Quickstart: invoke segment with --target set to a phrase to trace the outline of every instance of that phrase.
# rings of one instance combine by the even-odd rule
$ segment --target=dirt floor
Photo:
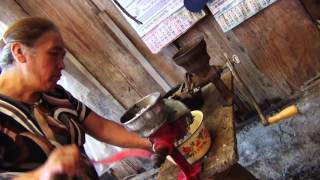
[[[299,108],[300,114],[292,118],[273,125],[265,127],[257,120],[250,123],[243,127],[243,126],[237,130],[237,138],[239,158],[239,162],[251,172],[259,179],[278,179],[301,180],[320,180],[320,85],[307,92],[297,103]]]

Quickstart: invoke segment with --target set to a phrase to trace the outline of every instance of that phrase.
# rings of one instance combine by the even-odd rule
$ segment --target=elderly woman
[[[140,138],[137,134],[126,131],[123,127],[113,121],[107,120],[99,116],[73,97],[61,87],[57,85],[61,72],[65,67],[63,60],[66,52],[64,42],[58,29],[51,21],[41,18],[32,17],[19,20],[10,26],[4,34],[2,39],[3,43],[0,59],[1,72],[0,81],[0,172],[24,172],[14,178],[20,179],[49,179],[58,174],[63,174],[74,175],[80,163],[80,154],[84,140],[84,133],[87,133],[101,141],[122,147],[150,149],[151,143],[146,139]]]

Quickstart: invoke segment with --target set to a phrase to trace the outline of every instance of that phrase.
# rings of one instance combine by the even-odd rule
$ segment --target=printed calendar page
[[[277,1],[278,0],[213,0],[215,1],[210,1],[207,5],[214,16],[216,20],[224,32],[226,32],[230,30],[257,13],[268,6]]]
[[[193,13],[189,11],[184,7],[183,0],[118,0],[118,2],[130,15],[134,17],[137,21],[135,21],[127,15],[116,5],[120,11],[129,23],[137,33],[142,39],[152,53],[157,53],[164,47],[169,44],[180,36],[184,33],[190,28],[199,20],[205,16],[204,10],[199,13]],[[138,21],[142,23],[137,23]]]

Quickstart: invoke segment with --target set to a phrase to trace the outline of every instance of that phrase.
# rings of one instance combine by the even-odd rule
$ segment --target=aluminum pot
[[[154,132],[160,128],[166,121],[166,117],[164,112],[165,107],[163,99],[162,100],[161,95],[159,92],[155,92],[146,96],[140,100],[127,110],[120,119],[120,122],[129,130],[137,133],[144,137],[148,137]]]

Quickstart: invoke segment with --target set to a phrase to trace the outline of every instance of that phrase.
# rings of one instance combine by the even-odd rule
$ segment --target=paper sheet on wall
[[[216,20],[224,32],[226,32],[230,30],[257,13],[268,6],[277,1],[278,0],[213,0],[215,1],[210,1],[207,5],[214,16]]]
[[[118,0],[118,3],[131,15],[143,24],[139,24],[126,15],[120,10],[125,18],[137,33],[142,39],[152,53],[157,53],[164,47],[176,39],[189,29],[193,25],[205,15],[204,10],[199,13],[192,13],[183,7],[183,0]]]

